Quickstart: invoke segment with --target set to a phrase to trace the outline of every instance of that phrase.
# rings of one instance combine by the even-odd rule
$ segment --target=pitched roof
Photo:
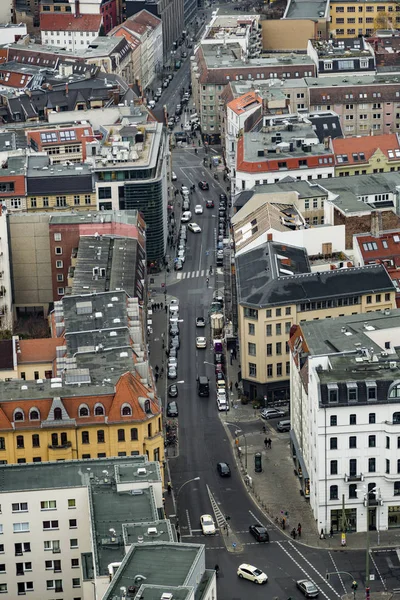
[[[245,94],[229,102],[228,107],[237,114],[240,115],[242,114],[251,108],[262,103],[261,99],[255,91],[250,92]]]
[[[161,23],[161,19],[152,14],[148,10],[143,9],[131,17],[129,17],[125,23],[135,22],[143,25],[147,27],[151,27],[152,29],[156,29]]]
[[[336,164],[342,166],[349,164],[358,164],[368,162],[372,155],[379,149],[384,154],[388,160],[400,160],[400,146],[397,134],[387,134],[339,139],[333,139],[332,144],[336,159]],[[347,155],[347,160],[338,160],[338,156],[342,156]]]
[[[393,268],[400,269],[400,231],[383,232],[378,235],[366,234],[360,234],[355,236],[358,243],[360,252],[363,258],[364,264],[375,263],[381,261],[385,265],[387,269]]]
[[[19,340],[18,344],[20,352],[17,349],[17,359],[19,364],[28,363],[51,362],[55,360],[56,356],[56,348],[63,345],[63,340],[59,338],[45,338],[41,339],[35,339]]]
[[[150,394],[152,390],[142,384],[138,376],[131,372],[127,372],[120,377],[116,386],[116,392],[114,398],[113,404],[108,415],[108,422],[139,421],[144,421],[155,415],[159,414],[161,410],[156,401],[150,398]],[[132,415],[124,417],[120,412],[124,404],[129,404],[132,410]],[[147,413],[144,408],[144,401],[149,399],[150,405],[150,413]]]
[[[40,27],[41,31],[69,31],[80,32],[93,31],[98,32],[102,23],[102,16],[94,14],[86,14],[77,16],[69,14],[55,13],[41,13],[40,18]]]

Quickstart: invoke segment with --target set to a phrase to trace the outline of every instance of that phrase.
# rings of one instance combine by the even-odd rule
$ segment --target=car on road
[[[202,531],[204,535],[215,535],[216,531],[216,528],[213,520],[211,515],[207,514],[200,516],[200,522]]]
[[[229,411],[229,403],[220,396],[219,397],[218,395],[216,400],[218,409],[220,412],[225,412]]]
[[[280,432],[289,432],[291,428],[291,426],[290,419],[280,421],[277,425],[277,430]]]
[[[183,211],[189,211],[190,207],[190,204],[189,199],[185,199],[183,202]]]
[[[179,271],[183,269],[183,265],[182,261],[178,259],[175,263],[174,266],[175,271]]]
[[[184,211],[181,218],[181,222],[189,222],[191,220],[192,216],[191,212],[189,211]]]
[[[154,109],[155,105],[155,100],[151,100],[148,102],[148,106],[150,109]]]
[[[183,185],[181,187],[181,191],[183,195],[189,195],[189,190],[187,186]]]
[[[206,324],[205,321],[204,317],[197,317],[196,320],[196,327],[205,327]]]
[[[314,598],[318,597],[319,593],[318,589],[314,583],[308,580],[302,579],[303,580],[298,580],[296,583],[297,588],[304,594],[306,598]]]
[[[241,578],[247,579],[253,582],[258,584],[262,584],[267,583],[268,577],[265,573],[256,567],[249,564],[244,563],[238,566],[237,575]]]
[[[206,337],[197,337],[196,340],[196,348],[203,349],[205,349],[207,346],[207,341]]]
[[[175,384],[170,384],[172,385],[168,386],[168,397],[172,398],[176,398],[178,395],[178,386]]]
[[[206,208],[214,208],[214,201],[211,199],[206,201]]]
[[[177,377],[177,371],[175,367],[173,366],[172,366],[168,368],[168,374],[167,372],[168,379],[176,379]]]
[[[249,533],[259,542],[269,542],[269,534],[265,527],[259,524],[254,524],[256,525],[250,525],[249,528]]]
[[[198,187],[202,190],[209,190],[209,186],[208,182],[204,181],[200,181],[198,184]]]
[[[194,223],[189,223],[188,228],[191,232],[196,233],[201,233],[201,229],[199,225],[198,224],[193,222]]]
[[[262,418],[266,420],[285,416],[285,411],[281,409],[272,408],[268,409],[264,408],[265,409],[262,409],[260,414]]]
[[[169,83],[169,79],[165,79],[163,82],[163,87],[166,88],[168,87]]]
[[[196,205],[195,208],[195,214],[203,214],[203,206],[201,205]]]
[[[218,464],[217,462],[217,470],[220,476],[223,477],[230,477],[231,475],[231,470],[228,463],[223,462],[219,462]]]
[[[173,417],[178,417],[178,406],[176,401],[172,401],[172,402],[167,403],[167,407],[166,412],[167,417],[170,417],[175,418]]]

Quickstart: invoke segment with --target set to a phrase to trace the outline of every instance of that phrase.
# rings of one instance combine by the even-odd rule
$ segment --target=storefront
[[[388,509],[388,528],[390,529],[395,528],[399,528],[400,526],[400,505],[396,506],[389,506]]]
[[[299,449],[298,442],[294,430],[290,430],[290,437],[292,456],[294,462],[295,468],[295,473],[298,477],[301,485],[301,491],[302,495],[306,498],[310,498],[310,479],[303,459],[301,451]]]
[[[344,513],[342,508],[340,509],[335,509],[331,510],[331,526],[334,533],[341,532],[357,532],[357,508],[351,508],[345,509]]]

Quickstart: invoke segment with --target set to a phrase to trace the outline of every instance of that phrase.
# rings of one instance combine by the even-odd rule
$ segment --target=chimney
[[[68,96],[69,89],[68,85],[68,81],[65,85],[65,94],[67,98]]]
[[[267,241],[272,242],[273,240],[273,235],[272,233],[268,233],[267,236]]]
[[[80,4],[79,0],[75,0],[75,17],[81,16],[80,15]]]

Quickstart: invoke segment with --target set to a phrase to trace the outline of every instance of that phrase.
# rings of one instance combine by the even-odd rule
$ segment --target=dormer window
[[[14,413],[14,421],[24,421],[24,414],[22,410],[16,410]]]
[[[329,384],[327,385],[328,391],[328,400],[329,404],[338,403],[338,388],[337,384]]]
[[[131,416],[132,414],[132,410],[130,406],[128,405],[124,405],[121,412],[122,416]]]
[[[353,382],[346,383],[347,389],[348,402],[357,402],[358,398],[358,388],[357,383]]]
[[[375,381],[366,381],[367,396],[367,400],[372,401],[378,400],[377,399],[377,386]]]
[[[144,407],[146,413],[151,413],[151,409],[150,400],[146,399],[148,400],[145,400]]]
[[[79,417],[87,417],[90,415],[89,410],[89,408],[85,405],[81,405],[79,408]]]

